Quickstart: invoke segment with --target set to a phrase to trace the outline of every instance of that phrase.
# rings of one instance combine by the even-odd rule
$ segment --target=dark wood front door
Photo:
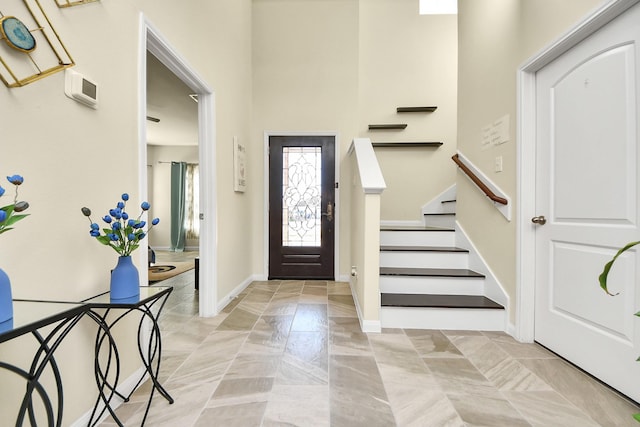
[[[269,279],[334,279],[335,177],[335,136],[269,136]]]

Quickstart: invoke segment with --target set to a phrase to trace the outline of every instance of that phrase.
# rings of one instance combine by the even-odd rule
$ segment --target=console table
[[[152,382],[152,386],[145,411],[141,426],[145,423],[154,394],[156,390],[170,403],[174,403],[173,399],[158,381],[161,357],[161,335],[158,323],[159,316],[173,288],[172,287],[153,286],[149,287],[141,287],[139,296],[127,299],[111,300],[108,292],[83,301],[88,309],[87,314],[101,326],[96,337],[95,346],[95,377],[99,392],[88,426],[96,425],[106,410],[110,413],[114,420],[119,426],[123,426],[111,406],[111,402],[114,396],[118,396],[126,402],[147,374]],[[142,362],[145,368],[145,372],[139,379],[129,395],[124,396],[116,390],[119,377],[119,356],[118,351],[111,333],[112,328],[128,315],[137,312],[141,313],[138,325],[138,351]],[[100,355],[105,339],[108,340],[108,354],[103,367],[100,362]],[[147,340],[144,339],[145,327],[145,320],[149,321],[150,327],[150,335]],[[108,319],[110,312],[115,310],[119,311],[114,319]],[[112,367],[115,371],[112,382],[108,380]],[[147,349],[143,348],[144,341],[148,342]],[[100,409],[100,403],[104,403],[104,407]],[[116,363],[111,363],[114,358]]]
[[[138,297],[121,300],[111,300],[108,292],[80,302],[14,300],[14,318],[0,324],[0,344],[26,334],[34,335],[39,345],[34,354],[28,371],[0,359],[0,369],[5,369],[23,378],[26,383],[26,389],[17,415],[16,426],[22,426],[27,414],[31,425],[41,425],[36,418],[33,404],[35,398],[39,397],[47,419],[47,427],[62,426],[62,415],[64,406],[62,378],[53,354],[73,327],[86,315],[95,321],[98,326],[94,350],[94,369],[99,395],[91,415],[89,426],[95,426],[104,412],[108,411],[119,426],[123,426],[110,405],[115,395],[127,402],[131,395],[124,396],[116,390],[120,374],[119,354],[116,341],[111,333],[112,328],[121,320],[132,313],[139,312],[141,316],[138,325],[138,351],[145,370],[135,386],[134,391],[148,374],[153,383],[142,423],[146,420],[155,391],[159,392],[171,404],[174,400],[158,381],[161,356],[161,335],[158,323],[159,316],[173,288],[162,286],[142,286]],[[51,394],[40,382],[41,376],[49,366],[55,379],[55,410]],[[39,330],[47,325],[54,328],[44,336]],[[107,317],[111,311],[118,311],[115,318]],[[150,337],[145,337],[147,329],[144,325],[149,325]],[[107,352],[105,358],[100,357],[102,350]],[[149,342],[145,349],[144,342]]]
[[[33,405],[35,397],[39,397],[46,414],[48,426],[62,426],[63,396],[62,378],[53,354],[71,330],[85,314],[86,308],[84,304],[31,301],[14,301],[14,318],[0,324],[0,343],[28,334],[33,334],[39,345],[34,354],[28,371],[17,366],[4,361],[0,361],[0,367],[22,377],[26,383],[24,395],[17,415],[16,426],[21,426],[27,414],[31,425],[38,425]],[[40,379],[47,366],[51,369],[55,380],[56,392],[56,405],[55,410],[49,393],[41,383]],[[48,334],[44,335],[40,332],[41,328],[56,324]]]

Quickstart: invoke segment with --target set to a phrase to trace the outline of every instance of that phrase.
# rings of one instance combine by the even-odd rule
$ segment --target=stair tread
[[[456,201],[456,199],[451,199],[449,200],[444,200],[440,202],[442,203],[455,203]]]
[[[467,269],[428,268],[418,268],[396,267],[380,267],[380,275],[395,276],[409,276],[456,277],[483,278],[486,277],[480,273]]]
[[[453,212],[437,212],[435,213],[425,213],[422,215],[427,216],[453,216],[457,215]]]
[[[455,247],[435,246],[427,246],[405,245],[400,246],[390,245],[382,245],[380,248],[381,251],[405,251],[428,252],[461,252],[466,253],[470,252],[467,249]]]
[[[463,295],[443,295],[421,294],[395,294],[383,293],[381,296],[381,306],[415,307],[452,308],[466,308],[489,309],[504,309],[503,306],[490,299],[483,296]]]
[[[424,231],[428,232],[435,231],[449,231],[451,232],[456,231],[452,228],[438,227],[419,225],[384,225],[380,227],[380,231]]]

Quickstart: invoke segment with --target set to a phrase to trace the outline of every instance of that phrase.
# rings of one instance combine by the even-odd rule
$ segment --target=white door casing
[[[620,295],[610,298],[599,287],[597,279],[605,263],[626,243],[640,238],[640,201],[638,183],[638,105],[640,84],[640,4],[632,8],[539,71],[536,80],[536,215],[545,215],[547,224],[534,226],[536,247],[535,340],[539,342],[635,400],[640,401],[640,390],[635,383],[640,376],[640,364],[635,361],[640,353],[640,320],[633,316],[640,308],[640,258],[635,250],[620,257],[610,276],[611,289]]]

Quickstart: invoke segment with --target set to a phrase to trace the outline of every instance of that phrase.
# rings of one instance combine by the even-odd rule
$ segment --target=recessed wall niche
[[[0,4],[0,79],[8,87],[13,88],[23,86],[75,65],[73,60],[43,9],[38,0],[3,0]]]

